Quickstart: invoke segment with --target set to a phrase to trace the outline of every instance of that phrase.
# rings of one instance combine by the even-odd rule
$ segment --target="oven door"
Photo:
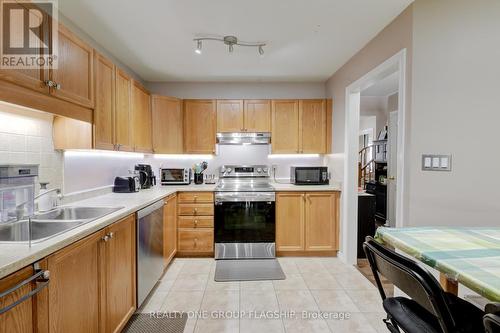
[[[217,192],[215,195],[215,223],[214,227],[215,235],[215,252],[216,259],[256,258],[266,258],[275,256],[275,194],[272,192]]]

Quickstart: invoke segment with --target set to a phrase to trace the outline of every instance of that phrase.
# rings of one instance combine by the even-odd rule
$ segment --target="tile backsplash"
[[[39,182],[49,182],[49,188],[62,188],[63,178],[63,158],[62,153],[54,150],[52,135],[52,126],[53,116],[49,114],[32,110],[30,109],[4,103],[0,103],[0,164],[39,164]]]

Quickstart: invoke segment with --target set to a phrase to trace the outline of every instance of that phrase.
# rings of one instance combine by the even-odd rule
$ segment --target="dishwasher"
[[[137,293],[138,307],[140,307],[151,291],[159,280],[164,270],[163,249],[163,211],[164,201],[161,200],[137,212]]]

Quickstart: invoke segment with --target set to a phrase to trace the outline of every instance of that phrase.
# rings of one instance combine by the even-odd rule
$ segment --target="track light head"
[[[259,45],[258,50],[260,56],[263,56],[264,54],[264,50],[262,45]]]
[[[229,53],[232,53],[234,49],[234,47],[231,43],[228,48],[229,49]]]
[[[202,50],[202,42],[201,40],[197,40],[197,49],[196,47],[195,53],[200,54],[202,53],[201,48]]]

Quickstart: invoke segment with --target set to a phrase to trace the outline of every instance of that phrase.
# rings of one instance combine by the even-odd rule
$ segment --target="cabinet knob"
[[[107,235],[103,236],[101,239],[103,240],[101,241],[108,242],[110,237]]]
[[[114,238],[114,232],[110,232],[108,235],[110,239]]]
[[[194,225],[196,228],[198,224],[198,220],[194,220]]]

